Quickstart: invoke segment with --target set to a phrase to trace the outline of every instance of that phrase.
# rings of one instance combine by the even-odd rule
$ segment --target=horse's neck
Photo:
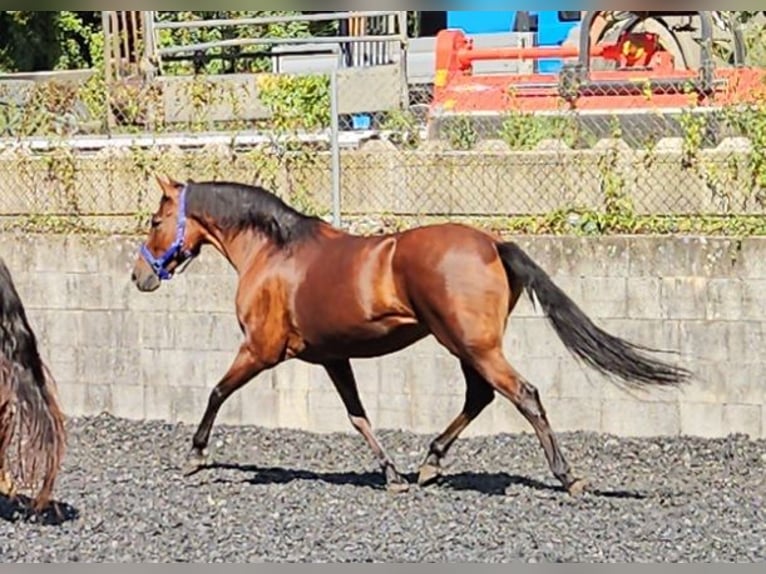
[[[230,237],[213,237],[210,242],[232,266],[239,274],[249,266],[250,262],[261,253],[265,252],[270,247],[271,242],[264,234],[254,231],[248,230],[236,234]]]
[[[302,238],[286,247],[281,248],[276,246],[273,241],[262,232],[257,230],[246,230],[229,237],[216,234],[211,242],[239,273],[251,267],[254,261],[263,258],[280,257],[287,253],[294,255],[301,250],[306,248],[310,250],[318,247],[320,251],[329,248],[335,243],[354,236],[341,229],[325,223],[317,226],[315,235],[311,238]]]

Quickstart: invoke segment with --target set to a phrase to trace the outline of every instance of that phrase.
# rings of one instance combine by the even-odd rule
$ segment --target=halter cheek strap
[[[162,280],[169,280],[172,276],[167,267],[168,263],[174,259],[180,252],[184,260],[192,258],[192,252],[183,249],[183,244],[186,225],[186,196],[187,188],[185,185],[180,192],[176,228],[176,234],[173,242],[161,256],[155,257],[148,248],[145,242],[140,251],[143,257],[157,275]]]

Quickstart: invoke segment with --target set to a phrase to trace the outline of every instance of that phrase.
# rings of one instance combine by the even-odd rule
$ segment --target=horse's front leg
[[[226,373],[210,393],[206,409],[192,440],[192,448],[185,469],[185,474],[191,474],[208,463],[208,447],[211,431],[217,415],[222,405],[234,392],[242,387],[264,370],[276,364],[277,360],[259,353],[255,345],[248,341],[242,344],[232,364]]]

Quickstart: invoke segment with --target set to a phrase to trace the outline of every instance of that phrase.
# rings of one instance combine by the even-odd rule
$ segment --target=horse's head
[[[197,224],[193,220],[187,219],[186,206],[187,185],[170,179],[156,177],[162,191],[162,195],[157,209],[152,216],[151,225],[148,236],[141,248],[132,272],[132,279],[138,290],[148,292],[158,289],[162,280],[169,280],[181,265],[189,261],[197,254],[201,241],[201,234]]]

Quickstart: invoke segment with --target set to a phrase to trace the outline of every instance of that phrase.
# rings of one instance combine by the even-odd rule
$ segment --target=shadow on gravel
[[[328,484],[343,485],[381,489],[385,489],[385,482],[382,474],[378,472],[319,472],[288,469],[280,467],[260,467],[253,465],[244,465],[224,463],[214,463],[201,468],[205,470],[225,469],[254,474],[245,480],[248,484],[255,485],[285,484],[295,481],[320,481]],[[226,482],[226,479],[215,479],[214,482]]]
[[[438,485],[458,491],[473,491],[488,495],[506,496],[509,487],[518,486],[540,491],[565,493],[565,489],[559,485],[552,485],[531,478],[509,474],[504,472],[486,473],[463,472],[452,474],[446,474],[439,478]]]
[[[506,496],[510,487],[518,486],[538,491],[564,493],[565,489],[560,484],[549,484],[532,478],[508,474],[504,472],[494,473],[484,473],[465,472],[453,474],[446,474],[439,479],[439,485],[458,491],[473,491],[492,496]],[[586,492],[591,495],[606,498],[629,499],[641,499],[648,498],[646,494],[638,492],[625,490],[616,490],[612,491],[593,488],[591,487]]]
[[[53,501],[43,512],[35,512],[32,508],[32,500],[25,496],[19,495],[12,499],[0,494],[0,519],[12,523],[21,521],[48,526],[59,526],[79,518],[79,511],[71,505],[61,502]]]
[[[245,465],[226,463],[212,463],[199,470],[232,470],[253,475],[243,481],[252,485],[286,484],[295,481],[319,481],[330,484],[363,487],[384,490],[386,487],[382,472],[318,472],[303,470],[288,469],[280,467],[259,467],[255,465]],[[519,486],[533,490],[565,494],[565,489],[557,484],[550,484],[527,477],[512,475],[503,472],[489,473],[464,472],[444,475],[438,479],[436,485],[458,491],[472,491],[491,496],[507,496],[509,487]],[[635,491],[621,490],[604,490],[590,487],[586,492],[591,495],[604,498],[627,499],[647,499],[647,494]],[[416,484],[417,477],[416,473],[407,473],[403,475],[411,485]],[[227,482],[226,478],[217,478],[212,482]]]

